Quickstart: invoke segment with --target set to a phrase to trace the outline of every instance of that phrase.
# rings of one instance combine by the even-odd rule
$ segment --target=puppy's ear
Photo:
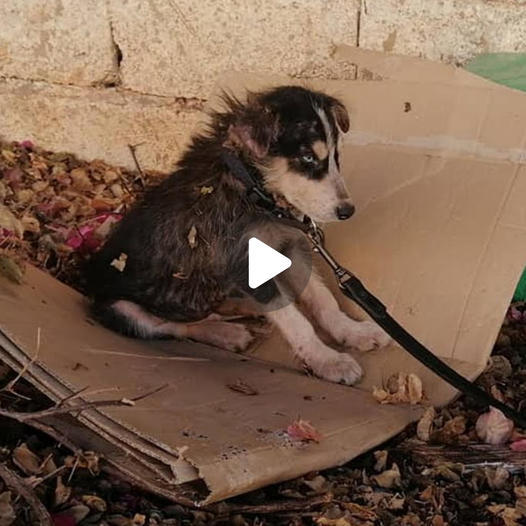
[[[260,159],[264,158],[268,153],[271,143],[277,138],[278,132],[278,118],[268,109],[255,104],[249,104],[241,113],[237,115],[234,123],[229,126],[228,131],[228,137],[225,146],[233,147],[242,150],[250,156]]]
[[[339,101],[335,99],[331,107],[332,113],[340,129],[345,133],[347,133],[350,127],[350,121],[348,112],[344,105]]]

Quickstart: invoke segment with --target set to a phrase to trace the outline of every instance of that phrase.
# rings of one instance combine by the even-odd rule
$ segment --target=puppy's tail
[[[169,339],[183,335],[181,328],[184,324],[167,323],[146,311],[139,305],[130,301],[119,299],[121,300],[95,300],[91,305],[91,313],[94,319],[98,321],[105,327],[128,337],[146,339]]]

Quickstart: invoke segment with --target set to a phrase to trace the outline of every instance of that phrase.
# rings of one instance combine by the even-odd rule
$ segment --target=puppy
[[[282,281],[278,276],[253,290],[247,286],[248,240],[254,235],[296,261],[308,263],[308,256],[302,248],[297,230],[264,213],[248,198],[245,186],[229,170],[222,155],[228,147],[259,180],[265,190],[299,218],[305,214],[320,222],[342,221],[351,218],[354,208],[340,173],[339,144],[341,137],[349,128],[349,117],[343,103],[325,94],[300,87],[285,86],[258,93],[249,93],[246,103],[224,95],[225,110],[211,114],[211,124],[206,132],[193,138],[173,174],[146,194],[117,226],[101,250],[93,256],[87,271],[87,282],[94,315],[106,326],[131,337],[152,338],[187,338],[232,350],[244,350],[253,337],[244,324],[225,321],[217,314],[227,302],[234,300],[248,302],[253,310],[261,313],[282,332],[294,354],[321,378],[350,385],[360,379],[362,372],[356,360],[347,353],[340,353],[322,342],[303,312],[307,312],[337,344],[365,351],[386,344],[390,339],[377,325],[368,321],[354,321],[341,311],[331,293],[313,271],[305,287],[293,279]],[[123,254],[127,256],[124,269],[119,270],[112,262]]]

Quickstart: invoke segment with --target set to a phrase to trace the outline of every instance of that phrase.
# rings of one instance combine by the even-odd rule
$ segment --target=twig
[[[446,446],[423,443],[415,440],[405,440],[392,451],[410,457],[414,460],[432,466],[440,465],[446,463],[458,463],[463,464],[465,472],[470,472],[477,469],[502,467],[513,473],[522,473],[526,467],[526,452],[514,452],[508,447],[474,443],[460,446],[450,445]]]
[[[134,145],[128,144],[130,151],[138,172],[139,172],[139,178],[144,189],[145,185],[145,175],[138,161],[138,159],[136,155],[136,148],[142,144],[144,143],[140,143]]]
[[[278,501],[259,505],[234,505],[230,504],[228,510],[223,513],[218,513],[218,519],[229,515],[238,514],[268,514],[295,511],[305,511],[331,502],[333,498],[331,492],[323,495],[314,497],[310,499],[305,499]],[[204,510],[214,513],[214,509],[211,507]]]
[[[33,483],[32,482],[32,487],[35,488],[42,483],[47,480],[54,478],[64,470],[66,469],[66,465],[62,465],[54,470],[43,477],[37,477]]]
[[[77,468],[80,461],[80,455],[77,455],[75,459],[75,462],[70,472],[67,482],[69,484],[71,481]]]
[[[86,386],[71,394],[60,401],[56,406],[63,406],[67,403],[78,398],[84,393],[84,396],[98,394],[103,393],[101,392],[118,391],[120,387],[115,387],[96,389],[97,390],[87,391],[90,386]]]
[[[23,366],[21,370],[14,379],[10,381],[7,385],[3,387],[0,391],[4,392],[8,392],[18,397],[28,400],[31,399],[14,391],[14,386],[22,377],[26,373],[30,366],[34,364],[38,357],[40,351],[41,341],[41,328],[38,326],[37,331],[36,348],[34,356]]]
[[[100,400],[88,402],[83,402],[76,405],[65,406],[61,401],[53,407],[39,411],[29,412],[22,412],[8,411],[0,408],[0,416],[10,418],[22,423],[34,420],[38,420],[52,416],[63,414],[81,412],[87,409],[91,409],[99,407],[119,407],[134,406],[136,402],[140,401],[158,392],[167,387],[167,383],[153,390],[146,393],[130,399],[124,398],[120,399]],[[75,397],[70,395],[69,399],[70,401]]]
[[[41,526],[53,526],[53,522],[47,510],[31,488],[25,484],[22,478],[12,471],[4,464],[0,463],[0,479],[1,477],[7,487],[13,490],[23,498],[28,506],[29,506],[38,522],[34,524],[38,524]]]
[[[89,409],[100,407],[125,406],[134,406],[134,400],[121,399],[119,400],[104,400],[89,402],[84,402],[80,404],[72,406],[56,406],[43,410],[31,412],[17,412],[0,409],[0,416],[11,418],[20,422],[24,423],[30,420],[37,420],[52,416],[63,414],[79,412]]]

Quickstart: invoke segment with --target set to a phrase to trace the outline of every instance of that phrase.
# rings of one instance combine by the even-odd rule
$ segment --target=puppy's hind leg
[[[253,338],[250,332],[243,324],[226,322],[207,319],[195,322],[179,322],[167,321],[152,314],[136,303],[125,300],[119,300],[114,302],[94,305],[93,312],[96,318],[105,326],[127,336],[148,339],[171,338],[188,338],[199,342],[214,345],[229,350],[235,351],[244,350],[249,344]]]

